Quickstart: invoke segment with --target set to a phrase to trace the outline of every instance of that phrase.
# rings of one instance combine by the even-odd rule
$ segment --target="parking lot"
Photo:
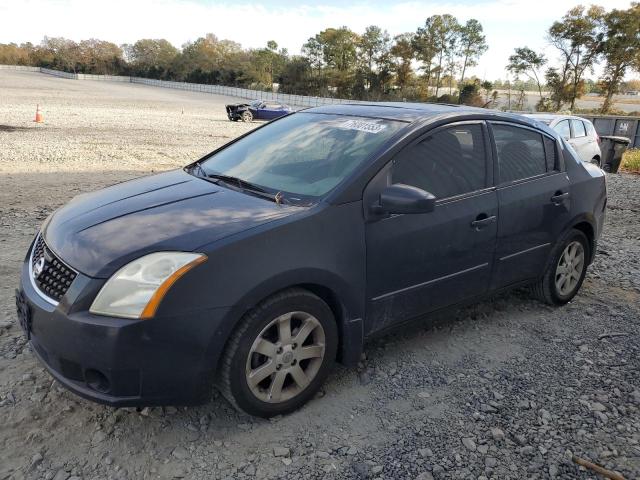
[[[530,299],[527,290],[517,290],[369,342],[358,368],[337,368],[317,398],[296,413],[267,421],[239,414],[214,391],[210,403],[195,408],[173,407],[117,410],[87,402],[71,394],[53,381],[29,351],[16,320],[13,297],[24,255],[45,216],[78,194],[135,177],[182,166],[257,125],[227,121],[223,105],[238,99],[129,84],[66,80],[34,73],[0,70],[0,479],[223,479],[264,478],[497,479],[600,478],[571,461],[573,454],[621,473],[626,480],[640,478],[640,176],[625,174],[608,176],[609,201],[605,230],[581,293],[567,307],[551,308]],[[37,103],[41,106],[45,123],[32,122]]]

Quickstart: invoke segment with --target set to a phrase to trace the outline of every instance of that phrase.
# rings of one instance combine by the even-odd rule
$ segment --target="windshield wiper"
[[[221,174],[213,173],[207,173],[205,176],[209,178],[220,180],[228,184],[234,184],[238,187],[242,189],[250,190],[256,192],[265,193],[269,193],[269,195],[274,196],[261,187],[238,177]]]
[[[206,173],[202,176],[207,179],[219,180],[229,185],[236,186],[240,189],[272,201],[279,205],[285,203],[289,203],[280,191],[274,194],[257,185],[237,177],[222,174],[212,173]],[[204,172],[204,169],[198,164],[200,171]]]

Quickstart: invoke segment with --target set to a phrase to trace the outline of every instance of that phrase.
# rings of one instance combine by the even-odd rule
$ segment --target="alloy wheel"
[[[563,296],[571,294],[580,281],[583,272],[585,261],[585,253],[583,245],[578,241],[571,241],[565,248],[557,264],[555,275],[555,283],[558,293]]]
[[[264,402],[273,403],[284,402],[293,398],[305,390],[318,373],[323,362],[325,351],[325,332],[317,318],[307,312],[295,311],[279,316],[273,320],[262,330],[253,343],[246,362],[246,382],[253,395]]]

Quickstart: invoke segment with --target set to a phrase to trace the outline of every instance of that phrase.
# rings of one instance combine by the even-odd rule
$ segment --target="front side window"
[[[486,164],[483,133],[481,125],[477,124],[469,124],[450,127],[439,130],[417,143],[406,148],[395,158],[392,173],[392,182],[405,184],[417,187],[431,193],[437,198],[445,198],[481,189],[486,187]]]
[[[492,129],[498,157],[500,183],[506,183],[528,178],[547,173],[547,161],[542,134],[525,128],[499,124],[493,124]]]
[[[360,164],[373,154],[398,131],[407,125],[405,122],[339,115],[300,112],[263,126],[200,162],[205,174],[232,176],[258,186],[270,193],[282,193],[289,201],[303,203],[326,194],[341,182]]]
[[[574,137],[578,138],[579,137],[585,137],[586,135],[585,127],[583,122],[579,120],[572,119],[571,122],[574,133]]]
[[[570,129],[569,122],[568,120],[563,120],[553,127],[554,130],[560,134],[563,138],[567,139],[571,137],[571,133]]]

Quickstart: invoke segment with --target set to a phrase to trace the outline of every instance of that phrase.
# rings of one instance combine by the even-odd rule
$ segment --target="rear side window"
[[[546,154],[542,135],[529,129],[499,124],[493,124],[492,128],[498,156],[499,174],[500,183],[506,183],[528,178],[546,173],[548,160]]]
[[[568,120],[563,120],[553,127],[554,130],[560,134],[563,138],[567,138],[567,139],[571,137],[571,133],[570,129],[569,122]]]
[[[595,137],[596,135],[595,129],[592,123],[587,121],[584,122],[587,131],[587,135],[591,137]]]
[[[584,137],[586,136],[586,132],[584,124],[582,121],[572,119],[571,122],[574,133],[574,137],[578,138],[579,137]]]
[[[476,124],[454,126],[439,130],[417,143],[406,148],[395,157],[392,173],[392,182],[405,184],[417,187],[429,192],[438,198],[445,198],[478,190],[486,187],[486,166],[483,131],[481,125]]]

